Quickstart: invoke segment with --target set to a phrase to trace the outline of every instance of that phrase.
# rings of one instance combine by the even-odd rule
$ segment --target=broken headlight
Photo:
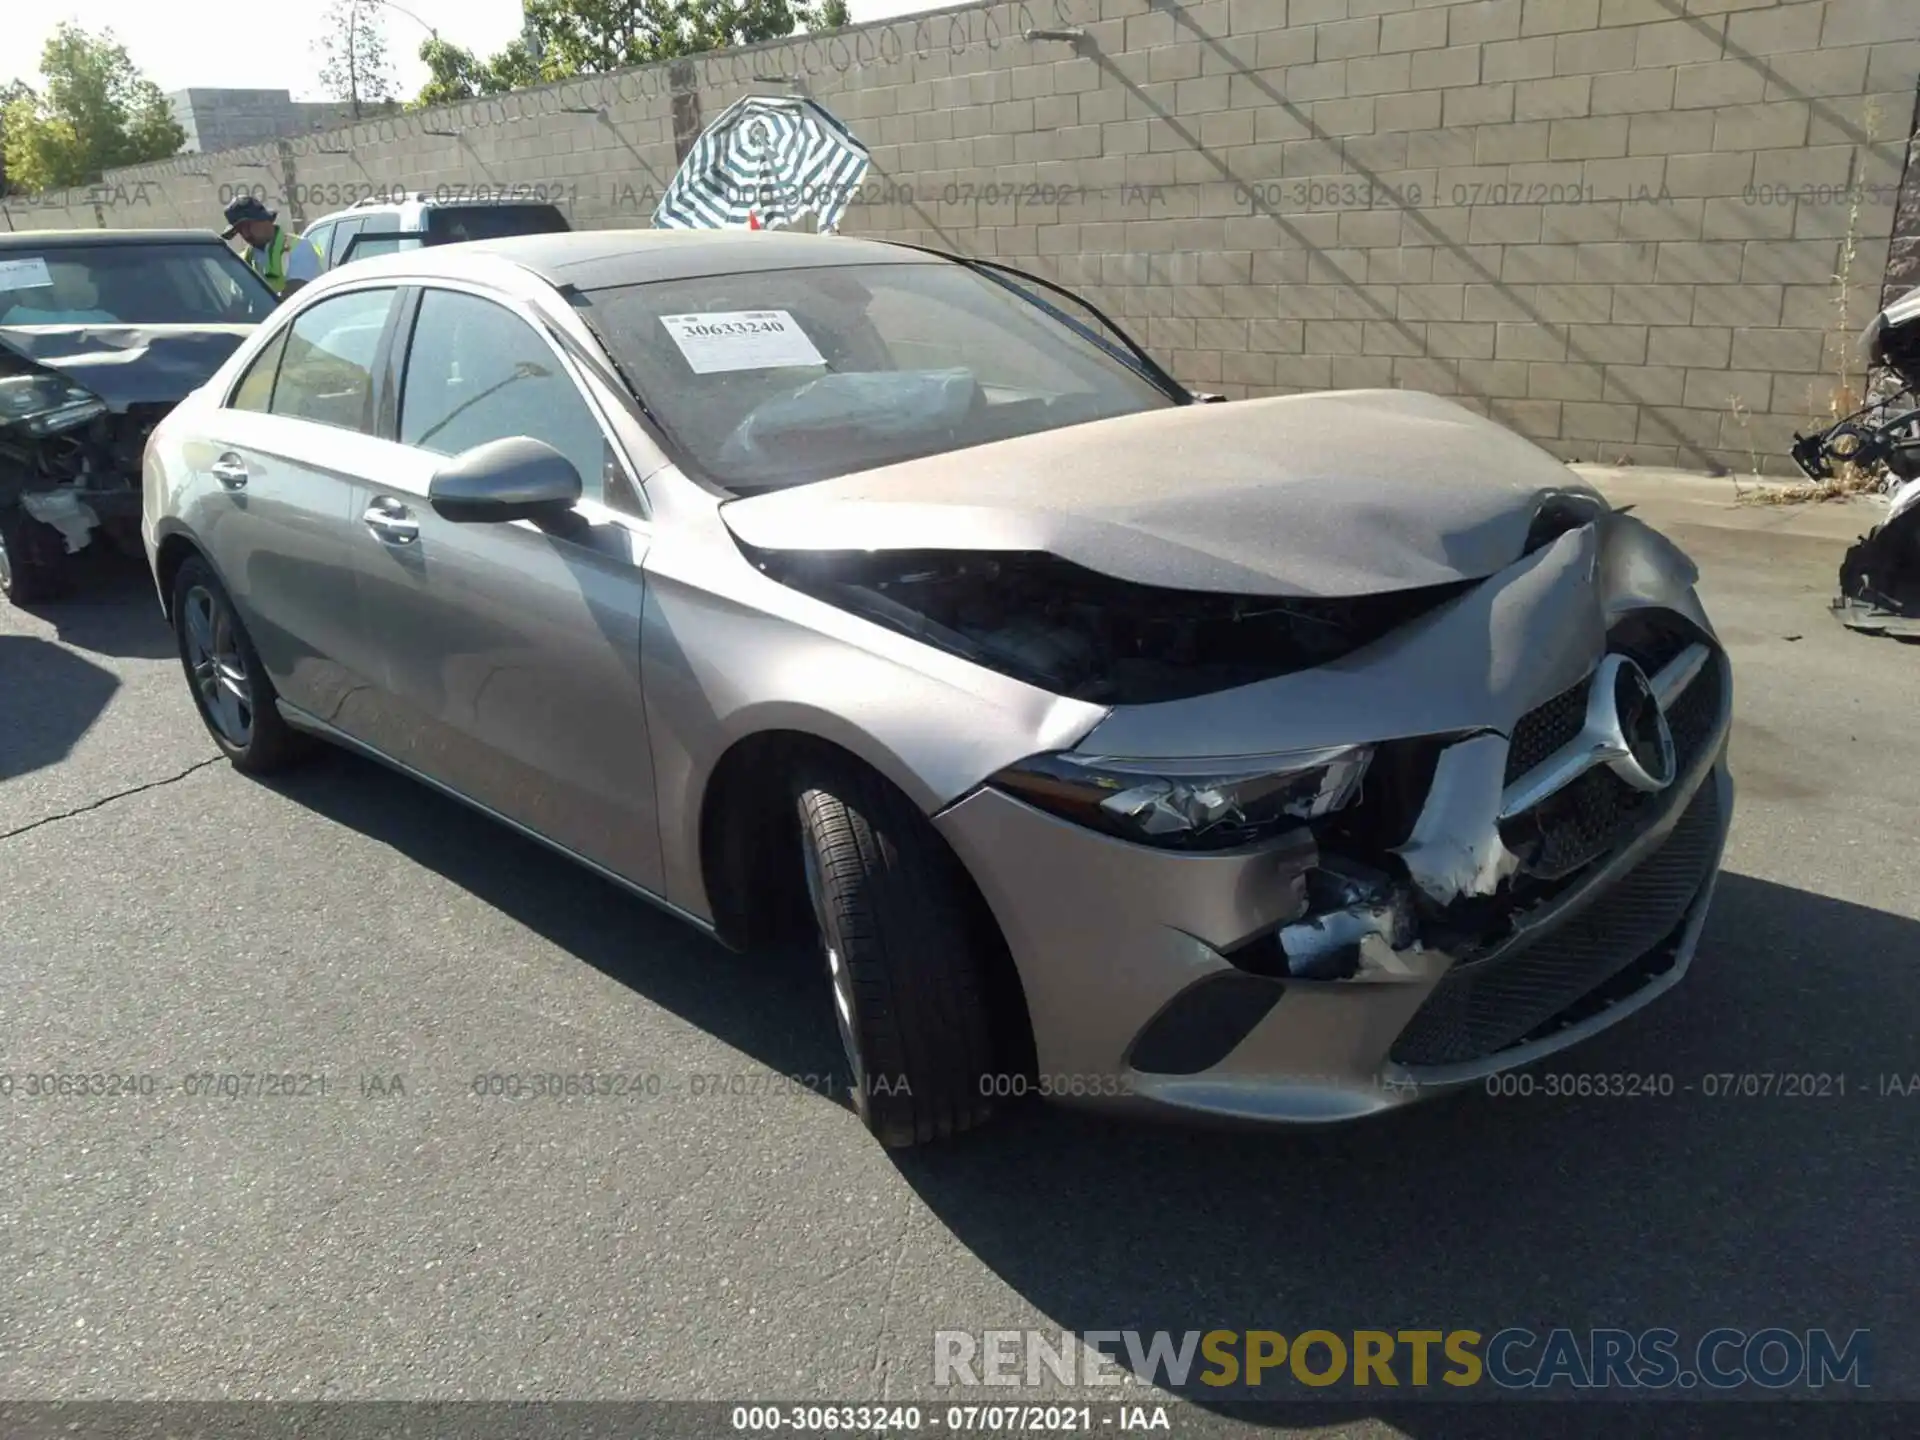
[[[1102,757],[1050,751],[1001,770],[990,783],[1055,814],[1136,842],[1186,849],[1221,849],[1252,843],[1272,833],[1330,814],[1354,802],[1373,754],[1371,746],[1341,746],[1255,756],[1197,760],[1160,760]]]
[[[72,428],[104,413],[109,407],[91,392],[48,372],[0,377],[0,425],[17,425],[31,436],[44,437]]]

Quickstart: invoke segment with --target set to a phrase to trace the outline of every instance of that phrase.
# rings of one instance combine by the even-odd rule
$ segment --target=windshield
[[[431,243],[438,244],[501,238],[522,235],[567,232],[571,227],[556,205],[543,204],[493,204],[466,206],[436,206],[426,212],[426,231]]]
[[[1127,364],[1005,287],[955,263],[933,261],[756,272],[652,283],[591,292],[579,302],[685,464],[736,493],[773,489],[1012,437],[1172,405],[1173,400]]]
[[[251,324],[267,318],[275,298],[224,244],[128,244],[10,248],[0,253],[0,326],[104,324]]]

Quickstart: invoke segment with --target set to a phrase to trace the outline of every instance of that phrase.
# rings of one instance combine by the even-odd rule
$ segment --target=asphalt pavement
[[[1674,1077],[1666,1098],[1461,1097],[1336,1132],[1248,1135],[1121,1125],[1029,1105],[962,1143],[921,1155],[883,1152],[824,1083],[839,1065],[824,981],[798,956],[735,956],[543,850],[374,765],[333,753],[287,779],[260,784],[219,762],[194,713],[148,581],[133,564],[100,565],[86,593],[33,614],[0,608],[0,1073],[17,1077],[0,1106],[0,1399],[954,1399],[932,1386],[935,1331],[1626,1327],[1872,1330],[1875,1391],[1919,1398],[1920,1136],[1920,1069],[1919,647],[1846,633],[1824,614],[1842,547],[1873,518],[1866,506],[1736,506],[1730,483],[1625,474],[1606,483],[1690,550],[1736,666],[1738,811],[1724,876],[1692,975],[1669,997],[1546,1071]],[[569,1072],[633,1077],[621,1093],[549,1100],[475,1094],[476,1077]],[[131,1095],[31,1096],[25,1076],[98,1072],[132,1078]],[[1820,1095],[1709,1095],[1748,1074],[1831,1076]],[[224,1075],[314,1077],[229,1095]],[[1451,1434],[1416,1417],[1348,1433]]]

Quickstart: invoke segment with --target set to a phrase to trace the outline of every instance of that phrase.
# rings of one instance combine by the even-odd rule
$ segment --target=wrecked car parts
[[[140,486],[145,443],[161,417],[211,376],[272,306],[272,294],[213,233],[196,231],[30,232],[0,236],[0,594],[20,605],[56,597],[70,576],[70,558],[103,537],[117,550],[139,555]]]
[[[1829,608],[1842,625],[1863,632],[1920,641],[1920,289],[1882,311],[1869,326],[1863,341],[1870,365],[1897,387],[1826,429],[1810,436],[1796,435],[1791,455],[1805,474],[1817,481],[1829,481],[1846,469],[1870,474],[1882,469],[1895,487],[1886,517],[1846,552],[1840,568],[1839,592]]]
[[[104,528],[128,554],[138,554],[139,450],[152,423],[109,414],[105,401],[51,371],[31,368],[0,376],[0,593],[19,605],[56,597],[64,587],[66,557],[87,547],[96,528]],[[8,351],[1,359],[25,366],[32,364]]]
[[[1578,708],[1559,696],[1527,717],[1511,739],[1491,732],[1460,737],[1440,750],[1423,806],[1404,841],[1368,854],[1363,833],[1319,837],[1319,856],[1306,878],[1301,911],[1264,941],[1229,956],[1240,967],[1297,981],[1402,982],[1429,980],[1455,964],[1472,968],[1566,920],[1606,884],[1603,877],[1625,856],[1653,850],[1696,793],[1719,752],[1730,712],[1723,660],[1708,642],[1691,641],[1651,678],[1634,655],[1611,649],[1582,684]],[[1541,759],[1543,726],[1571,735]],[[1680,799],[1662,800],[1676,786]]]
[[[1920,478],[1909,479],[1892,497],[1886,517],[1845,553],[1840,570],[1840,593],[1831,604],[1834,615],[1844,624],[1863,633],[1892,635],[1906,640],[1920,640]]]

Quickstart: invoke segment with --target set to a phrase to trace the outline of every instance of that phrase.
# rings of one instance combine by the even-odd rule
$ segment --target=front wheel
[[[65,541],[59,531],[29,516],[20,505],[0,506],[0,592],[11,603],[22,608],[59,597],[66,588],[67,570]]]
[[[262,775],[284,768],[305,752],[304,738],[285,723],[277,709],[275,692],[228,594],[205,562],[196,557],[184,562],[175,578],[172,610],[181,658],[195,704],[214,742],[239,770]]]
[[[886,1146],[908,1147],[964,1132],[988,1119],[994,1050],[979,926],[957,861],[919,810],[886,780],[853,764],[826,765],[800,780],[796,796],[807,888],[826,960],[837,1024],[851,1071],[854,1106],[869,1130]]]

